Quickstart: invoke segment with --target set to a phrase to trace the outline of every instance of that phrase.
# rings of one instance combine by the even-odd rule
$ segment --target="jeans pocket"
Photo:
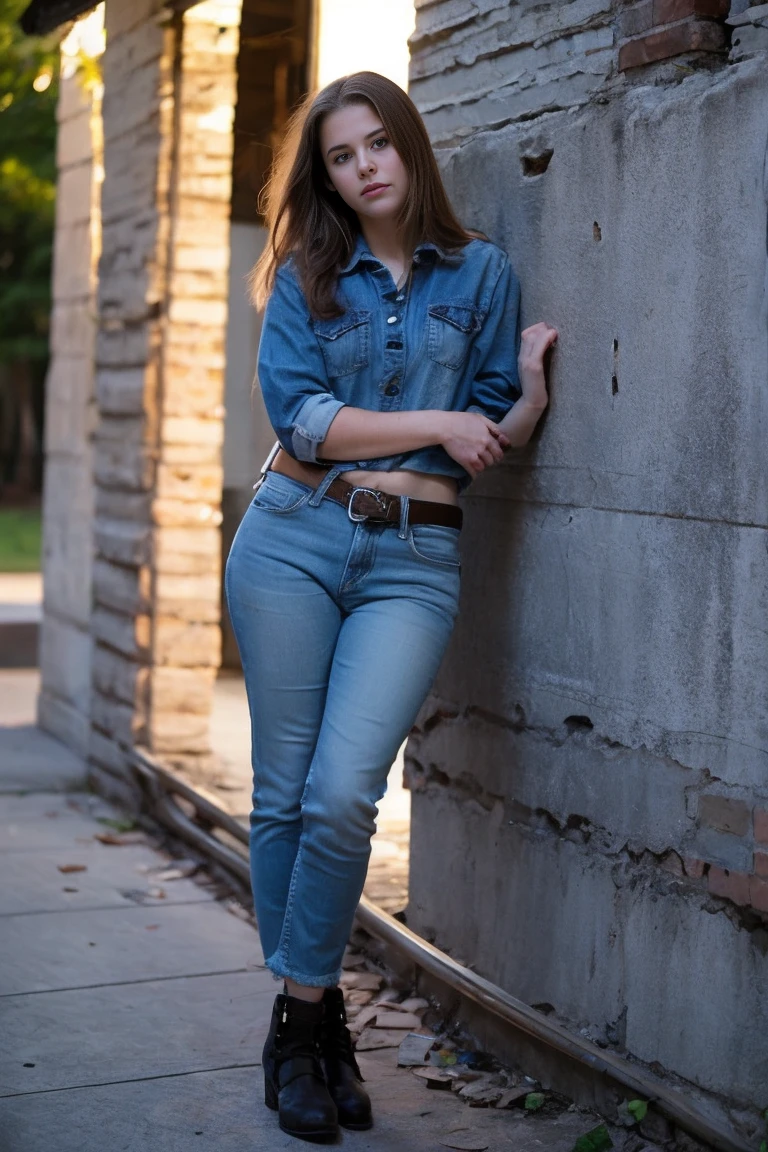
[[[301,483],[279,473],[268,471],[252,500],[252,506],[264,510],[282,514],[293,512],[306,502],[312,494],[312,489]]]
[[[410,527],[408,538],[411,550],[420,560],[445,567],[459,569],[461,564],[459,549],[460,529],[439,525],[415,525]]]

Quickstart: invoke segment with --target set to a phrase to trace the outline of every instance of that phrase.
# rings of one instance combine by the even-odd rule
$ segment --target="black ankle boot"
[[[335,1140],[338,1134],[337,1110],[327,1087],[320,1059],[319,1034],[324,1012],[323,1002],[313,1003],[279,993],[274,1004],[270,1029],[263,1052],[263,1066],[265,1078],[265,1104],[273,1110],[278,1110],[280,1128],[292,1136],[317,1141]]]
[[[323,999],[325,1014],[320,1034],[320,1051],[329,1091],[338,1111],[338,1122],[342,1127],[353,1130],[364,1130],[372,1127],[371,1101],[362,1086],[363,1079],[355,1058],[351,1037],[348,1029],[343,994],[339,987],[326,989]]]

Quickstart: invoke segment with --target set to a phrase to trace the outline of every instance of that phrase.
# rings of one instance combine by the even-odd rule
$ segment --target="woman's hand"
[[[558,331],[544,322],[539,322],[523,330],[521,337],[521,346],[518,358],[518,365],[522,389],[523,397],[530,405],[539,406],[543,411],[548,401],[544,368],[544,358],[547,351],[558,338]]]
[[[518,365],[522,391],[522,396],[497,425],[507,435],[511,447],[518,448],[527,444],[548,403],[544,359],[547,351],[558,338],[558,331],[542,321],[523,330]]]
[[[487,467],[501,460],[506,449],[510,446],[508,439],[501,427],[482,414],[467,412],[446,412],[441,414],[440,442],[448,454],[468,472],[473,479]]]

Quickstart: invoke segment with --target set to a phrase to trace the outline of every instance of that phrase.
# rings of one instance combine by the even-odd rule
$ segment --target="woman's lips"
[[[379,184],[377,185],[373,185],[363,190],[362,195],[365,197],[372,197],[386,190],[390,186],[385,184]]]

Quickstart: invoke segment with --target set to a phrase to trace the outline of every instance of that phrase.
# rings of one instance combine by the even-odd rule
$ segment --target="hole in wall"
[[[584,731],[593,729],[594,725],[590,718],[585,715],[573,715],[565,718],[564,723],[569,732]]]
[[[598,223],[594,221],[593,226],[593,236],[594,240],[598,242],[602,240],[602,232],[600,227]]]
[[[618,359],[619,343],[617,338],[614,338],[613,343],[613,369],[611,385],[612,395],[616,396],[619,390],[618,377]]]
[[[617,377],[614,373],[612,376],[612,395],[617,395],[619,390]]]
[[[533,177],[543,174],[547,169],[553,155],[553,149],[547,149],[537,155],[522,155],[521,160],[524,176],[529,177]]]

